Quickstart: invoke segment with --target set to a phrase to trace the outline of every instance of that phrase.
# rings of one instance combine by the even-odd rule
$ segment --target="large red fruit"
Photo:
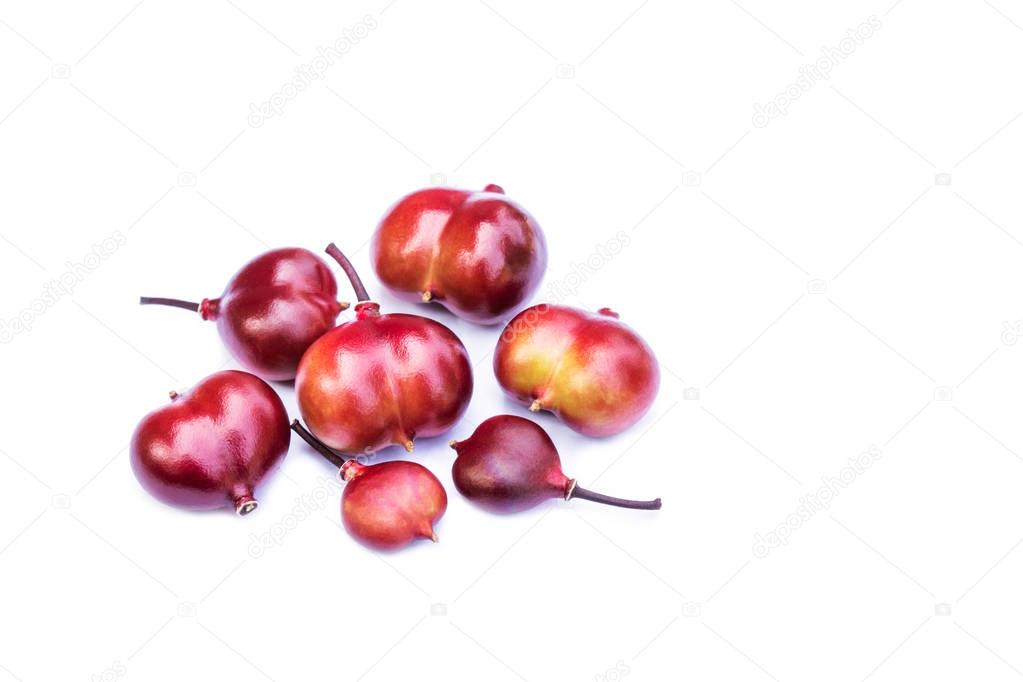
[[[498,185],[488,185],[482,192],[437,188],[420,190],[401,199],[381,220],[372,240],[372,263],[381,282],[401,298],[412,301],[436,301],[461,318],[481,324],[495,324],[504,320],[534,293],[543,276],[547,261],[545,237],[535,219],[518,204],[508,199]]]
[[[595,314],[565,306],[542,304],[524,310],[509,322],[498,341],[493,364],[496,376],[503,390],[532,411],[549,410],[578,432],[591,436],[606,436],[622,431],[640,419],[652,404],[659,386],[659,368],[652,350],[634,331],[619,321],[617,314],[605,307]]]
[[[256,509],[255,488],[286,454],[290,440],[288,417],[282,401],[268,384],[251,374],[233,369],[212,374],[183,395],[171,392],[171,403],[146,415],[135,429],[130,446],[130,458],[135,475],[146,490],[165,503],[189,509],[212,509],[231,506],[241,516]]]
[[[381,314],[377,303],[370,301],[362,282],[345,256],[332,243],[327,250],[341,265],[348,275],[358,296],[355,320],[340,325],[323,336],[310,347],[301,360],[296,380],[296,393],[303,420],[315,436],[333,449],[346,453],[369,453],[393,444],[400,445],[412,452],[414,438],[435,436],[450,429],[466,410],[472,392],[473,380],[468,355],[461,341],[444,325],[420,316],[404,314]]]
[[[239,362],[249,370],[268,380],[289,380],[294,378],[300,358],[310,344],[335,325],[337,315],[349,305],[336,301],[337,285],[334,276],[321,258],[303,248],[282,248],[265,253],[246,264],[230,281],[221,297],[203,300],[199,303],[175,299],[143,297],[140,303],[169,305],[198,311],[204,320],[214,320],[224,343]]]

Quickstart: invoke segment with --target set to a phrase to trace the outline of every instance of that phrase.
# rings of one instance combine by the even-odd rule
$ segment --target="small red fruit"
[[[618,315],[606,307],[594,314],[566,306],[541,304],[524,310],[511,320],[502,333],[496,348],[493,364],[496,377],[504,392],[534,412],[544,409],[552,412],[573,429],[588,436],[606,436],[620,432],[638,421],[652,405],[659,386],[659,368],[652,350],[632,329],[618,321]]]
[[[416,539],[425,538],[438,541],[433,527],[446,510],[447,496],[442,484],[429,470],[417,463],[406,461],[392,461],[366,466],[353,459],[346,460],[319,441],[295,419],[291,428],[319,453],[339,467],[339,477],[347,483],[342,494],[341,509],[342,521],[347,531],[360,542],[376,549],[392,550],[404,547]]]
[[[377,228],[372,241],[372,263],[381,282],[399,297],[409,301],[438,302],[457,316],[479,324],[498,324],[531,296],[542,279],[547,263],[546,242],[540,226],[521,206],[505,197],[503,189],[496,185],[489,185],[481,192],[441,188],[424,189],[407,195],[388,211]]]
[[[563,473],[558,452],[549,436],[540,426],[525,418],[509,415],[490,417],[481,423],[467,440],[450,442],[457,456],[452,469],[454,483],[460,493],[475,503],[491,511],[505,513],[527,510],[550,498],[580,498],[615,506],[636,509],[653,510],[661,508],[661,498],[649,501],[632,501],[607,496],[584,489]]]
[[[337,316],[349,304],[336,301],[337,285],[334,276],[321,258],[303,248],[282,248],[265,253],[246,264],[231,280],[220,298],[204,299],[199,303],[165,298],[141,297],[140,303],[168,305],[198,311],[203,320],[214,320],[225,345],[244,367],[268,380],[289,380],[294,378],[300,358],[310,344],[335,325]]]
[[[442,324],[421,316],[404,314],[381,314],[377,303],[371,301],[353,266],[332,243],[326,251],[338,261],[350,279],[357,294],[356,319],[334,328],[312,344],[301,360],[296,380],[296,393],[303,420],[315,436],[333,449],[346,453],[369,453],[393,444],[401,445],[411,453],[415,437],[434,437],[452,428],[467,408],[473,386],[472,372],[466,349],[456,335]]]
[[[258,506],[253,492],[263,478],[276,467],[287,452],[290,441],[287,413],[281,400],[268,384],[252,374],[235,370],[227,370],[210,375],[184,394],[170,393],[172,403],[147,414],[137,426],[130,443],[130,459],[136,477],[148,492],[165,503],[182,508],[201,510],[230,506],[240,515],[246,515]]]

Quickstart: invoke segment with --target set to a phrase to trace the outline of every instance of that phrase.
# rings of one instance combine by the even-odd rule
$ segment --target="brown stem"
[[[316,437],[304,427],[303,427],[296,418],[291,425],[291,429],[296,433],[308,444],[325,458],[339,468],[345,463],[346,459],[342,456],[334,451]]]
[[[198,312],[200,309],[200,304],[195,302],[171,298],[153,297],[140,297],[140,304],[145,305],[153,304],[154,305],[163,305],[181,308]]]
[[[364,286],[362,281],[354,267],[348,259],[333,242],[326,247],[326,253],[336,260],[346,274],[355,292],[359,302],[368,301],[370,298]]]
[[[656,510],[661,508],[661,499],[657,498],[653,500],[643,501],[628,500],[609,496],[588,490],[574,484],[566,499],[578,498],[612,506],[634,509],[645,510]]]

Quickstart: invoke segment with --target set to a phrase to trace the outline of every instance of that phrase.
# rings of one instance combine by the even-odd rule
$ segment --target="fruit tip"
[[[414,450],[414,442],[411,440],[407,440],[403,445],[406,450],[408,453],[412,453]]]
[[[542,407],[542,402],[538,399],[534,399],[529,407],[529,411],[536,412],[540,411]]]
[[[258,506],[258,502],[254,499],[239,500],[236,504],[236,514],[240,517],[246,516],[256,510]]]
[[[432,293],[428,290],[422,292],[421,299],[423,303],[429,303],[433,297]]]
[[[168,394],[171,401],[175,400],[179,397],[179,393],[175,390],[171,390]]]
[[[337,301],[340,311],[344,311],[350,308],[351,306],[350,302],[344,301]]]
[[[439,543],[439,539],[436,533],[436,532],[431,529],[430,536],[429,536],[431,541],[435,543]]]

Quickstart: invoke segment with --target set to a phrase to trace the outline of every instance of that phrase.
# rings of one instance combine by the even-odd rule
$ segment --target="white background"
[[[0,3],[0,320],[5,321],[0,361],[0,680],[363,679],[793,680],[1016,679],[1021,674],[1023,374],[1023,209],[1021,203],[1023,9],[1010,1],[792,3],[635,1],[615,3],[415,2],[283,3],[249,0],[130,0],[104,3]],[[419,311],[449,324],[467,344],[478,383],[469,412],[449,436],[463,438],[490,414],[523,411],[500,396],[489,365],[497,330],[472,327],[436,309],[400,304],[381,289],[369,267],[366,243],[382,212],[403,193],[432,184],[478,188],[498,182],[543,224],[551,251],[543,298],[594,309],[610,305],[654,347],[662,365],[662,390],[650,414],[619,437],[589,441],[542,415],[570,475],[607,494],[665,499],[659,514],[556,501],[519,516],[495,517],[468,505],[451,487],[448,436],[417,443],[415,458],[439,475],[451,494],[439,540],[386,556],[365,550],[338,527],[338,498],[328,466],[297,442],[251,517],[180,512],[151,500],[132,478],[125,446],[138,419],[178,390],[231,363],[211,325],[180,310],[138,307],[137,296],[215,297],[238,266],[270,246],[341,244],[388,311]],[[317,81],[256,128],[249,125],[250,105],[270,99],[303,65],[369,15],[375,27]],[[881,26],[764,127],[753,125],[754,104],[770,101],[872,14]],[[793,517],[787,542],[758,559],[753,546],[871,446],[878,457],[809,518]],[[119,232],[125,242],[97,262],[93,249]],[[628,243],[611,259],[599,250],[621,232]],[[54,297],[51,280],[74,284]],[[258,552],[264,533],[278,543]],[[293,390],[280,389],[294,413]]]

